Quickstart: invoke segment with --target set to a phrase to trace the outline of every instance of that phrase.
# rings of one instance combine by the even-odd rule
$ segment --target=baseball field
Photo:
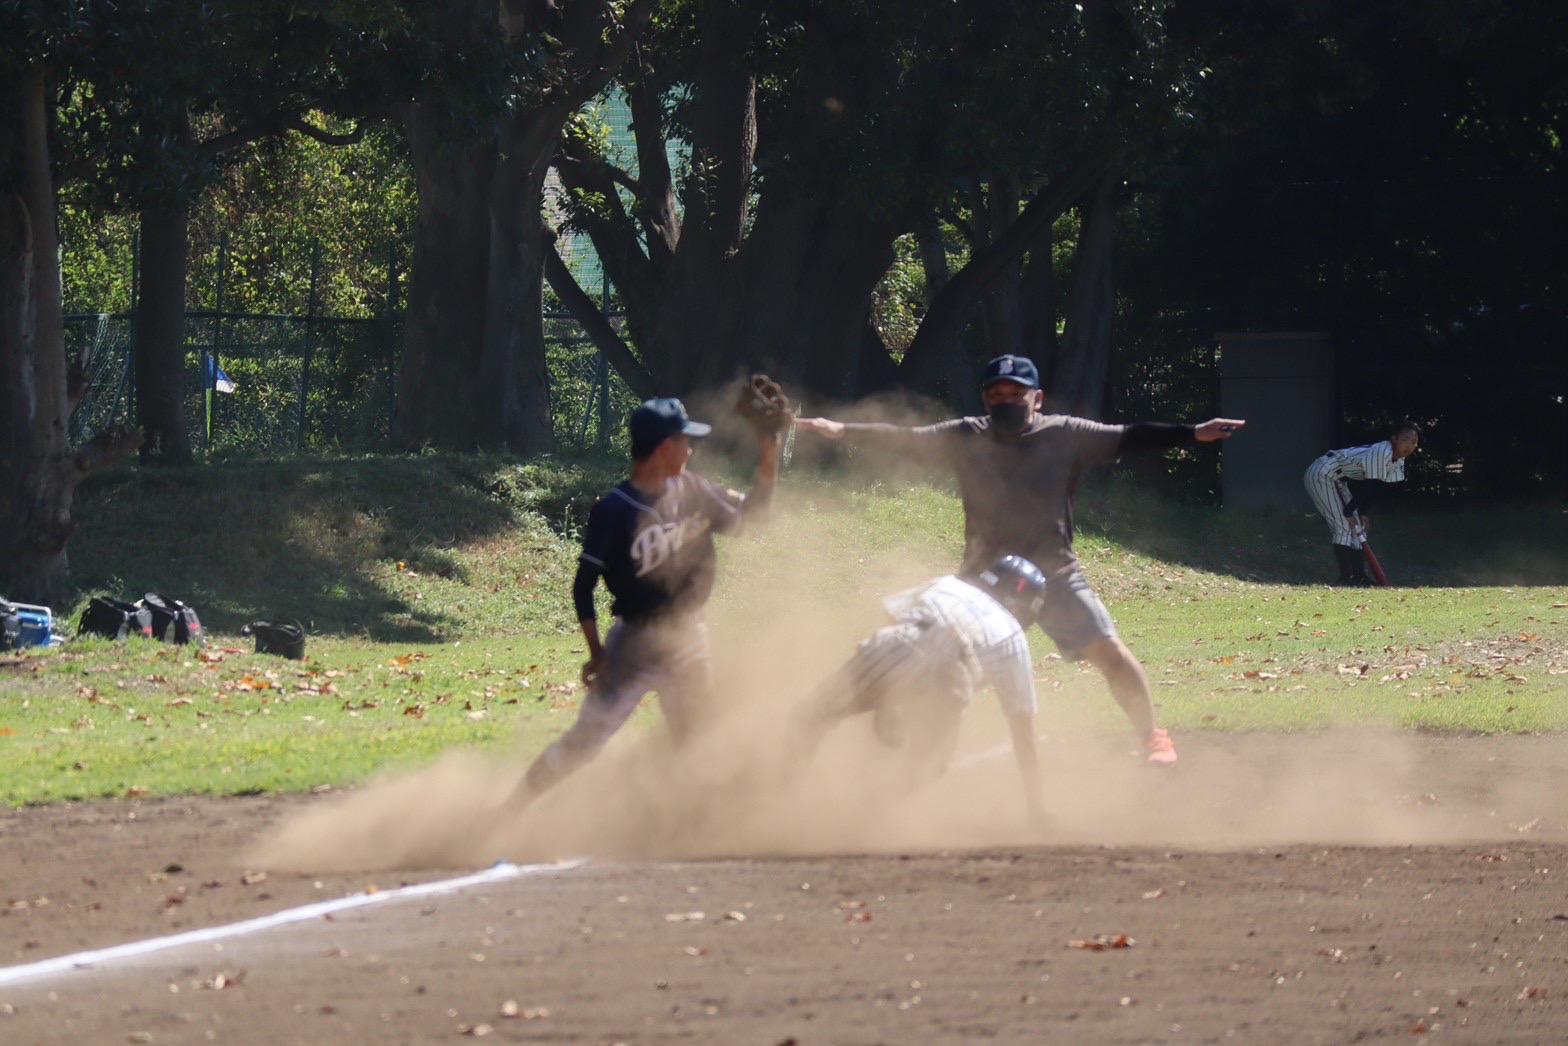
[[[1355,591],[1318,584],[1331,567],[1314,516],[1168,504],[1110,482],[1081,497],[1079,553],[1151,680],[1181,761],[1165,771],[1143,765],[1099,679],[1034,641],[1049,825],[1029,826],[994,700],[978,695],[948,776],[910,793],[862,723],[846,723],[807,767],[791,765],[780,739],[787,711],[874,626],[881,596],[952,567],[961,519],[951,494],[915,481],[790,474],[770,530],[727,543],[710,617],[722,693],[698,742],[673,754],[651,706],[592,764],[524,812],[504,804],[529,758],[573,720],[582,652],[568,597],[577,525],[616,467],[433,457],[110,476],[85,491],[75,579],[95,592],[164,591],[196,605],[212,637],[205,648],[77,640],[0,663],[0,1040],[7,1042],[430,1042],[485,1036],[499,1041],[785,1043],[1350,1041],[1428,1035],[1459,1042],[1562,1042],[1568,1030],[1568,821],[1561,796],[1568,762],[1568,556],[1560,507],[1470,514],[1412,504],[1379,519],[1379,551],[1396,587]],[[311,626],[303,663],[253,654],[239,624],[286,615]]]

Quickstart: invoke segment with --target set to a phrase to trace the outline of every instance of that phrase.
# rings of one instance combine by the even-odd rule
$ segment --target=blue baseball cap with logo
[[[1035,364],[1026,357],[1010,354],[1005,354],[991,360],[987,365],[982,387],[987,386],[995,381],[1002,380],[1012,381],[1029,388],[1039,388],[1039,376]]]
[[[711,425],[691,420],[682,402],[676,397],[648,399],[631,414],[628,425],[631,442],[635,445],[655,444],[678,434],[699,437],[709,435],[712,430]]]

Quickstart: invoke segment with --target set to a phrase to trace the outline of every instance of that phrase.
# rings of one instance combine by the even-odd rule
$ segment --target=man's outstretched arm
[[[1199,424],[1178,424],[1154,422],[1141,422],[1126,425],[1118,448],[1119,453],[1166,450],[1193,442],[1212,442],[1229,438],[1246,425],[1243,419],[1214,418]]]

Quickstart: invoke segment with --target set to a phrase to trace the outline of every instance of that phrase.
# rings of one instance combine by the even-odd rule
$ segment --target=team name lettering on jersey
[[[631,557],[636,567],[636,576],[643,577],[659,568],[689,541],[707,531],[710,525],[707,519],[700,517],[689,517],[674,523],[654,523],[639,529],[631,544]]]

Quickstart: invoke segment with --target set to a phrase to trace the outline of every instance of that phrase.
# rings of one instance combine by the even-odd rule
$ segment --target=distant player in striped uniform
[[[691,420],[679,399],[649,399],[632,413],[629,423],[632,463],[631,476],[603,496],[589,514],[572,597],[589,655],[580,675],[587,688],[575,724],[534,761],[511,801],[523,805],[594,757],[634,712],[645,694],[654,691],[676,744],[686,741],[711,688],[708,636],[703,612],[717,573],[714,534],[733,534],[767,514],[778,473],[781,434],[760,435],[756,481],[750,495],[727,489],[686,470],[692,439],[710,434],[710,425]],[[594,600],[595,587],[602,576],[611,594],[614,622],[601,644]]]
[[[1369,586],[1361,543],[1353,531],[1357,517],[1366,533],[1371,529],[1367,509],[1377,490],[1364,481],[1401,482],[1405,479],[1405,460],[1419,447],[1420,429],[1414,422],[1400,421],[1390,431],[1390,438],[1374,444],[1330,451],[1312,462],[1304,476],[1305,487],[1315,506],[1329,525],[1340,585]]]
[[[854,654],[819,689],[796,723],[801,744],[809,750],[834,723],[858,713],[872,713],[875,733],[883,743],[902,752],[917,780],[928,780],[944,773],[956,746],[961,716],[978,688],[992,686],[1006,714],[1028,814],[1037,825],[1043,819],[1034,728],[1036,699],[1025,627],[1036,619],[1045,597],[1046,578],[1030,561],[1008,555],[980,572],[970,582],[949,574],[886,598],[883,605],[892,621],[862,642]]]

